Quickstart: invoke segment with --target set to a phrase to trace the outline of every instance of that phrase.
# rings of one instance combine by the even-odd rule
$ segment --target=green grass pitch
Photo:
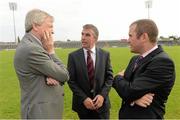
[[[20,95],[19,82],[16,76],[13,65],[13,59],[15,50],[3,50],[1,51],[0,52],[0,119],[16,119],[20,118]],[[163,47],[164,49],[174,61],[175,62],[176,70],[176,81],[173,89],[169,97],[166,107],[166,111],[165,118],[168,119],[176,119],[180,118],[180,65],[180,56],[179,52],[180,50],[180,46],[169,46]],[[119,71],[125,69],[129,61],[129,60],[133,54],[129,52],[129,48],[125,47],[121,47],[123,48],[103,48],[106,50],[110,52],[111,57],[111,61],[114,73],[114,76]],[[64,106],[64,113],[63,118],[66,119],[75,119],[77,118],[77,114],[71,110],[71,100],[72,94],[67,84],[64,87],[65,91]],[[111,107],[111,111],[110,118],[113,119],[117,119],[118,117],[118,112],[120,107],[121,101],[121,99],[117,94],[113,88],[112,88],[110,93]],[[63,64],[67,64],[67,60],[68,54],[69,53],[75,50],[76,49],[64,49],[58,48],[57,47],[56,52],[60,58],[65,63]]]

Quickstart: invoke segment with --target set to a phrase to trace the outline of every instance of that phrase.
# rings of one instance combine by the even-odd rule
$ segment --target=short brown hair
[[[83,27],[83,29],[90,29],[94,32],[94,36],[96,39],[97,40],[99,35],[99,31],[98,31],[97,27],[92,24],[85,24]]]
[[[130,26],[135,25],[136,25],[136,30],[135,28],[137,38],[139,38],[143,33],[147,33],[150,40],[150,41],[154,43],[155,42],[157,42],[158,33],[158,29],[157,26],[153,20],[147,19],[142,19],[138,20],[132,23]]]

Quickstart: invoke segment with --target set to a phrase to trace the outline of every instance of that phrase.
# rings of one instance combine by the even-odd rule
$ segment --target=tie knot
[[[140,60],[143,59],[143,56],[139,55],[138,57]]]
[[[139,55],[136,60],[136,64],[137,63],[144,58],[142,57],[144,56]]]
[[[87,54],[90,55],[91,54],[91,50],[87,50]]]

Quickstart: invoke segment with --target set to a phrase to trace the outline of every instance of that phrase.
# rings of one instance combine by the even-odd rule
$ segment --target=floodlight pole
[[[13,2],[9,2],[10,11],[11,9],[13,13],[13,17],[14,31],[15,43],[17,43],[16,32],[15,18],[14,11],[18,10],[17,9],[17,3]]]
[[[150,14],[149,10],[150,8],[148,3],[148,19],[150,19]]]
[[[145,5],[148,10],[148,19],[150,19],[150,8],[152,8],[152,0],[147,0],[146,2],[145,0]]]

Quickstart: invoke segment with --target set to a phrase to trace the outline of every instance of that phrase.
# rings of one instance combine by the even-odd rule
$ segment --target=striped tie
[[[134,72],[139,65],[139,63],[143,58],[143,56],[138,56],[135,62],[133,70]]]
[[[87,52],[87,67],[89,80],[91,89],[93,89],[94,81],[94,73],[95,69],[94,71],[93,61],[91,56],[91,52],[89,49]]]

